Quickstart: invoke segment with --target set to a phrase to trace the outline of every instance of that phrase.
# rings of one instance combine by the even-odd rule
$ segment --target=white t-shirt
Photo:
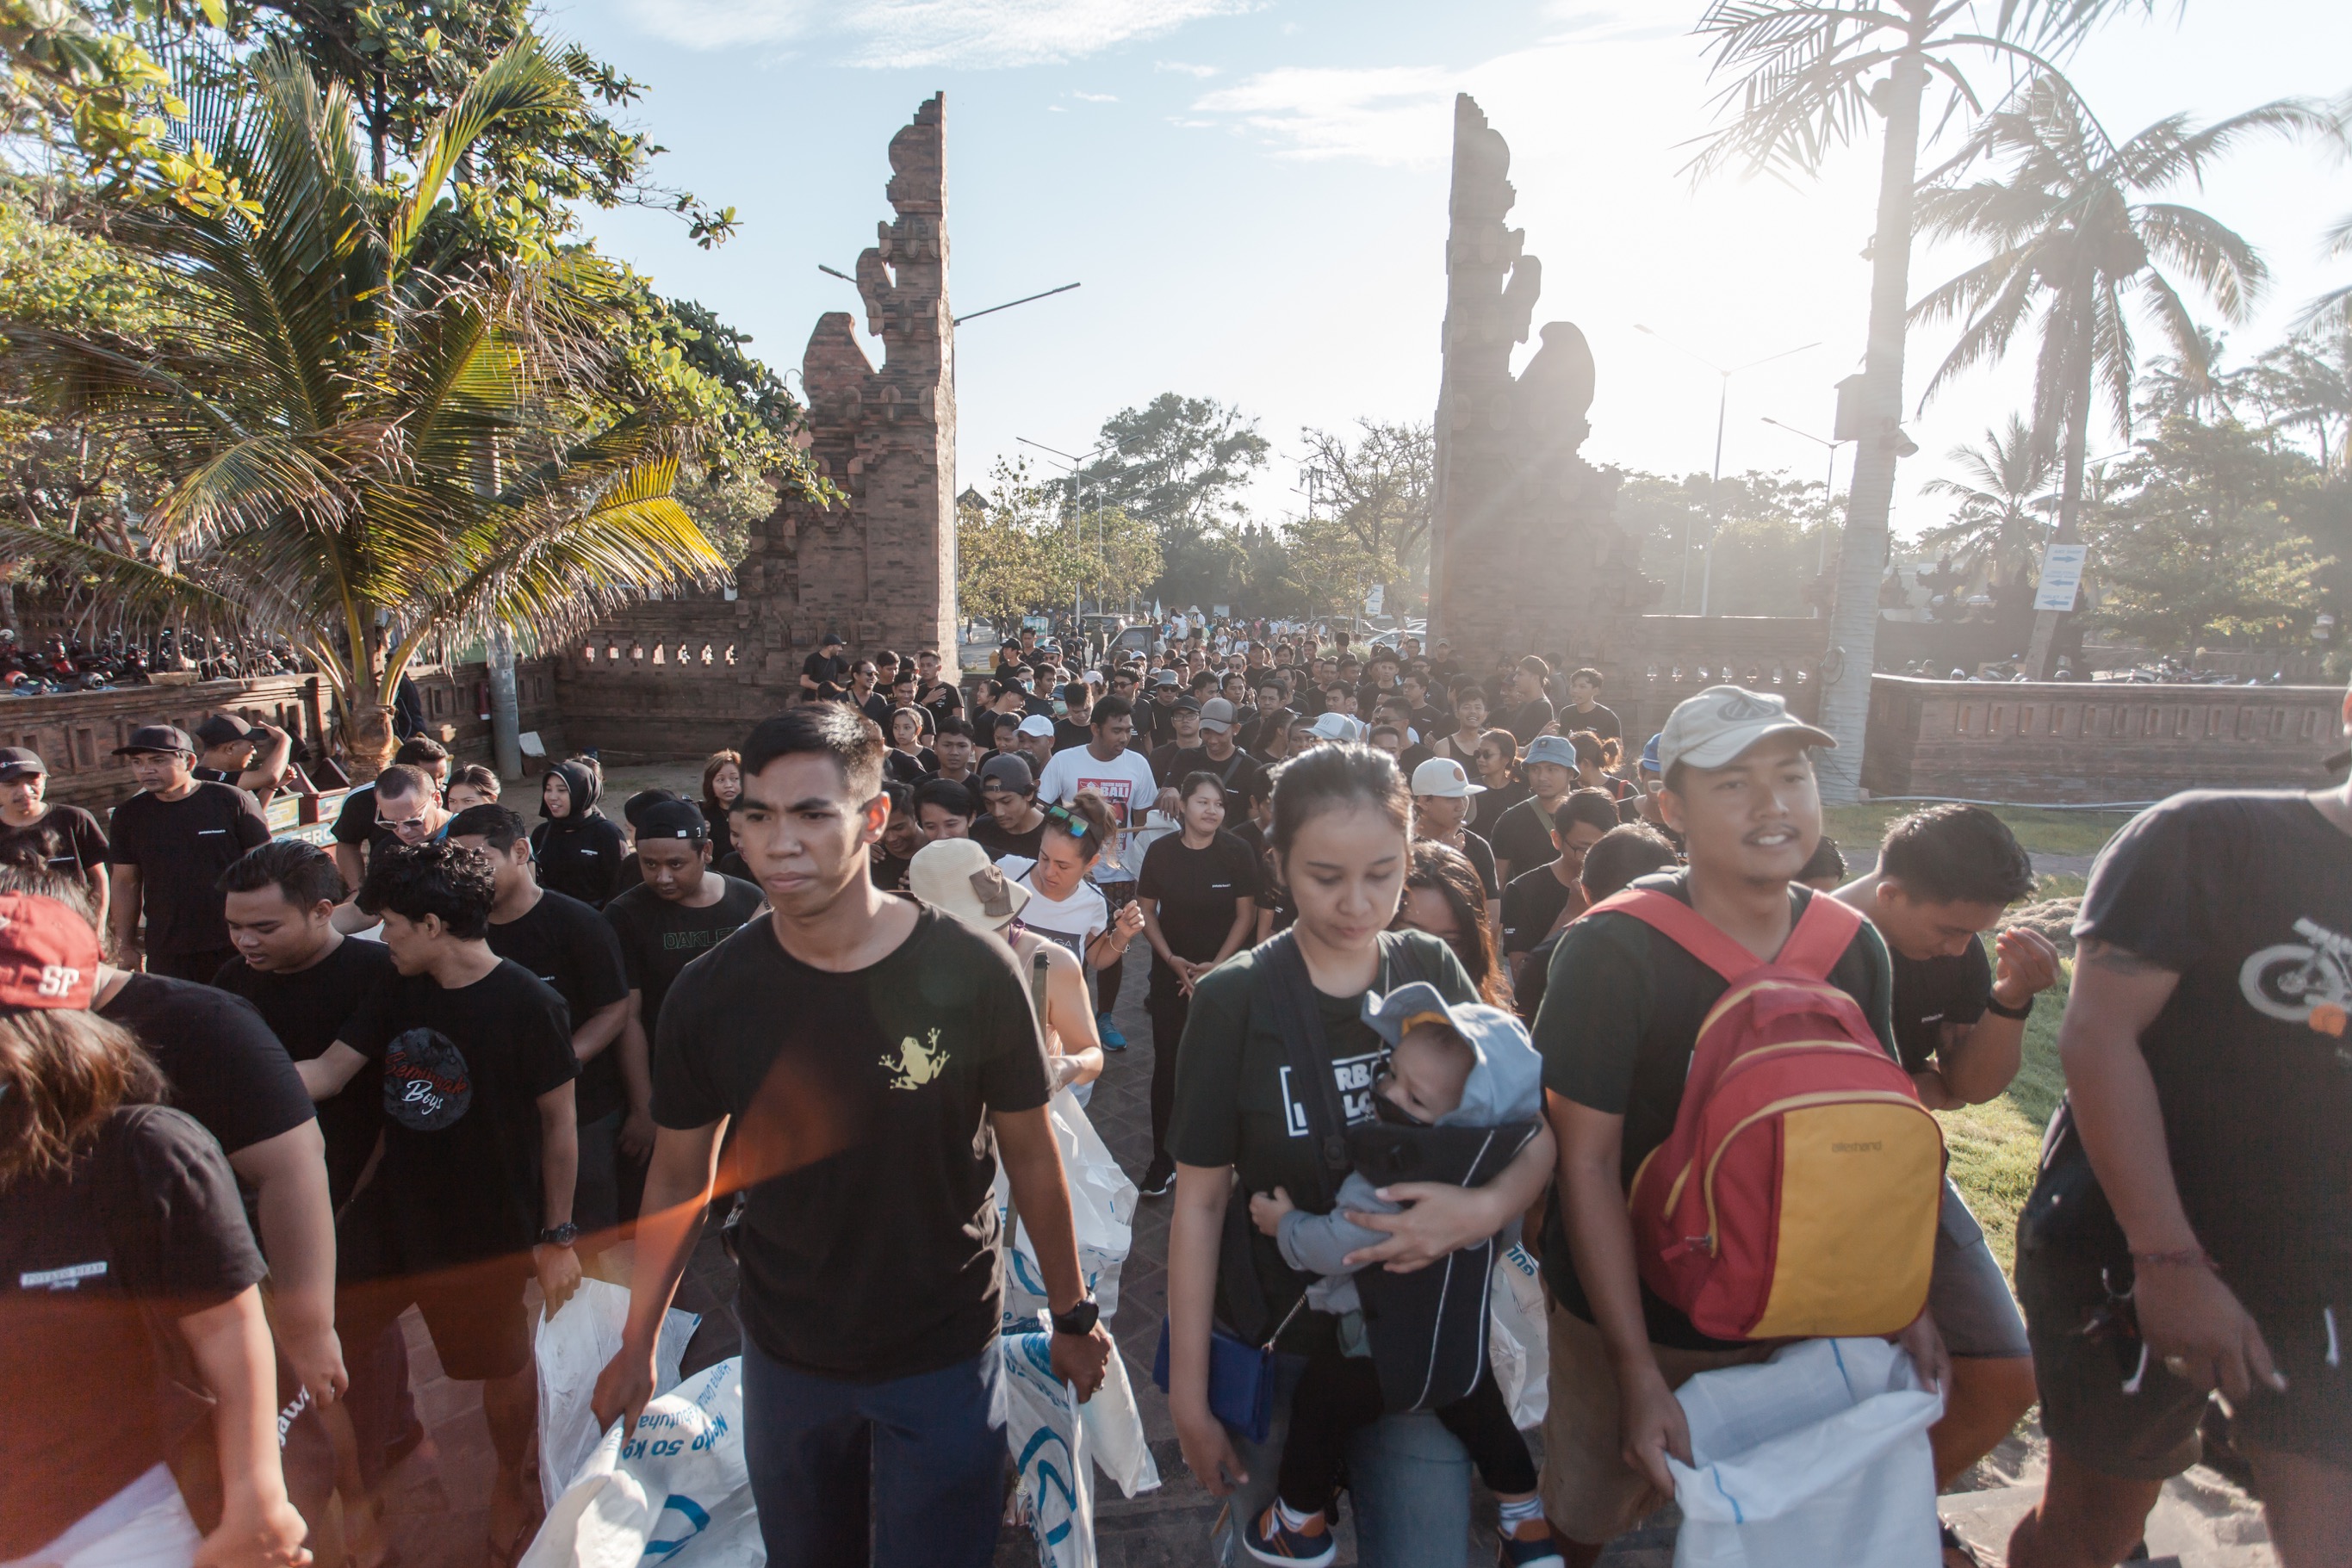
[[[1083,881],[1068,898],[1057,901],[1049,898],[1029,877],[1036,862],[1024,857],[1006,856],[996,863],[1004,875],[1031,893],[1018,917],[1022,926],[1074,952],[1083,962],[1087,946],[1108,926],[1108,906],[1100,892]]]
[[[1120,832],[1118,846],[1107,846],[1092,870],[1093,880],[1099,883],[1133,881],[1139,873],[1140,856],[1132,841],[1158,798],[1158,783],[1147,758],[1130,747],[1106,763],[1095,757],[1090,747],[1076,747],[1052,755],[1037,784],[1037,800],[1044,804],[1069,804],[1082,792],[1096,792],[1105,800]]]

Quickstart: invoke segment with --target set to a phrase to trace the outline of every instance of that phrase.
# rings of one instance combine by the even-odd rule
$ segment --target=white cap
[[[1345,742],[1360,739],[1360,731],[1355,720],[1336,712],[1326,712],[1316,718],[1311,727],[1313,732],[1322,739]]]
[[[1017,727],[1017,734],[1036,737],[1051,737],[1055,733],[1055,724],[1049,719],[1040,715],[1031,715],[1024,718]]]
[[[1790,715],[1784,698],[1732,685],[1708,687],[1675,706],[1657,740],[1660,773],[1669,773],[1678,762],[1704,769],[1727,766],[1766,737],[1782,734],[1797,735],[1809,746],[1833,747],[1838,744],[1832,735]]]
[[[1451,758],[1433,758],[1421,763],[1413,771],[1411,781],[1411,792],[1417,797],[1460,799],[1485,792],[1486,788],[1471,780],[1460,761]]]

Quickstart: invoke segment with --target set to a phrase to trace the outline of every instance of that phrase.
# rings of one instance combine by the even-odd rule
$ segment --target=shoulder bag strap
[[[1276,1026],[1283,1040],[1294,1089],[1305,1110],[1325,1210],[1335,1201],[1339,1184],[1352,1167],[1344,1135],[1346,1123],[1323,1030],[1312,981],[1291,931],[1274,936],[1261,951],[1261,969],[1265,975]]]
[[[1862,927],[1864,917],[1855,909],[1827,893],[1812,892],[1776,963],[1814,977],[1826,979]]]
[[[1655,890],[1626,889],[1596,905],[1587,914],[1614,913],[1631,915],[1662,934],[1733,984],[1761,965],[1761,960],[1689,906],[1668,894]]]

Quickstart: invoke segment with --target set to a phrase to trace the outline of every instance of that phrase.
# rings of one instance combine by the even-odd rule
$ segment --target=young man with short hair
[[[1604,739],[1622,738],[1622,727],[1617,715],[1596,700],[1605,682],[1601,671],[1588,666],[1574,670],[1568,682],[1571,706],[1557,716],[1562,733],[1589,731]]]
[[[1025,758],[1009,757],[992,758],[982,767],[978,780],[984,815],[975,820],[971,835],[995,861],[1013,854],[1034,860],[1046,820],[1034,797],[1034,773]]]
[[[1839,889],[1835,895],[1868,916],[1891,950],[1895,1042],[1927,1105],[1941,1111],[1990,1102],[2007,1088],[2021,1064],[2023,1034],[2037,995],[2057,981],[2060,955],[2046,936],[2021,926],[2000,932],[1995,945],[1998,965],[1989,960],[1979,936],[2035,886],[2030,858],[2000,819],[1979,807],[1949,804],[1914,813],[1889,826],[1874,872]],[[1987,1455],[2033,1404],[2031,1343],[2008,1283],[1958,1188],[1946,1179],[1928,1304],[1954,1364],[1946,1413],[1931,1431],[1939,1483],[1948,1483]]]
[[[1518,746],[1525,748],[1554,722],[1555,709],[1545,689],[1551,672],[1549,664],[1539,656],[1530,653],[1518,660],[1511,674],[1511,688],[1519,700],[1517,706],[1496,714],[1496,719],[1513,733]]]
[[[2098,856],[2074,930],[2080,944],[2058,1044],[2069,1088],[2019,1227],[2016,1279],[2032,1341],[2051,1465],[2043,1498],[2011,1536],[2007,1560],[2017,1568],[2111,1563],[2129,1554],[2166,1480],[2199,1458],[2199,1422],[2217,1387],[2232,1406],[2231,1440],[2251,1464],[2273,1547],[2284,1568],[2352,1562],[2352,1424],[2342,1362],[2352,1287],[2343,1197],[2352,1189],[2352,1074],[2347,1071],[2347,1014],[2352,1014],[2352,783],[2314,791],[2189,791],[2140,814]]]
[[[932,747],[940,767],[929,778],[958,784],[971,792],[975,813],[981,808],[978,797],[978,757],[971,726],[960,716],[951,714],[940,719]]]
[[[665,1003],[655,1056],[656,1137],[625,1343],[596,1383],[596,1421],[634,1423],[655,1395],[655,1343],[709,1200],[730,1126],[721,1189],[747,1192],[741,1228],[744,1409],[750,1483],[771,1563],[866,1563],[984,1568],[995,1550],[1005,1459],[998,1218],[992,1186],[1000,1160],[1045,1280],[1054,1375],[1091,1397],[1114,1349],[1080,1276],[1066,1180],[1045,1109],[1051,1082],[1026,985],[1006,947],[937,911],[872,888],[864,867],[887,822],[878,737],[819,707],[765,719],[743,743],[736,837],[772,907],[682,974]]]
[[[887,727],[890,705],[888,696],[876,690],[879,670],[873,660],[861,658],[852,666],[849,684],[841,699],[878,726]]]
[[[379,852],[358,898],[380,920],[396,974],[374,992],[320,1057],[296,1064],[314,1101],[332,1099],[371,1062],[383,1074],[383,1144],[376,1167],[340,1219],[343,1267],[337,1315],[347,1334],[364,1344],[413,1304],[419,1307],[446,1376],[478,1382],[498,1466],[491,1496],[489,1556],[503,1563],[520,1552],[538,1504],[538,1480],[527,1462],[536,1422],[536,1390],[525,1286],[535,1273],[551,1313],[580,1284],[572,1208],[577,1155],[572,1085],[577,1071],[563,999],[522,967],[496,955],[486,941],[497,883],[488,855],[445,840]]]
[[[630,1107],[631,1068],[611,1048],[621,1034],[628,1014],[628,988],[619,942],[596,908],[539,884],[525,823],[510,807],[492,804],[474,807],[447,823],[447,840],[484,852],[492,866],[495,894],[484,937],[491,953],[518,965],[562,997],[569,1015],[571,1051],[580,1068],[572,1091],[577,1130],[577,1172],[570,1218],[592,1239],[603,1238],[625,1219],[619,1197],[627,1181],[619,1147],[620,1128]]]
[[[1532,1034],[1544,1062],[1549,1117],[1560,1143],[1559,1197],[1546,1221],[1543,1267],[1552,1291],[1550,1405],[1545,1424],[1544,1510],[1573,1568],[1590,1568],[1606,1543],[1675,1490],[1665,1456],[1692,1462],[1687,1423],[1673,1390],[1697,1372],[1763,1360],[1772,1343],[1712,1340],[1649,1288],[1638,1273],[1626,1194],[1638,1166],[1672,1133],[1700,1024],[1728,987],[1722,976],[1648,925],[1622,913],[1602,911],[1573,923],[1560,937]],[[1780,952],[1815,894],[1791,882],[1819,840],[1821,810],[1809,748],[1835,741],[1790,715],[1780,697],[1717,685],[1684,702],[1669,719],[1662,744],[1664,811],[1689,841],[1689,867],[1643,883],[1685,902],[1762,965]],[[1892,1058],[1891,979],[1885,943],[1862,923],[1827,977],[1853,998]],[[1942,1351],[1925,1312],[1901,1337],[1927,1386],[1940,1387]]]
[[[914,796],[915,818],[926,844],[942,838],[970,838],[976,813],[970,790],[961,784],[934,777],[917,785]]]
[[[906,893],[911,860],[925,841],[914,814],[912,789],[890,779],[882,788],[889,810],[883,832],[873,848],[868,872],[876,886],[885,892]]]
[[[635,841],[644,881],[614,899],[602,913],[619,941],[628,989],[627,1015],[616,1050],[629,1103],[619,1134],[620,1153],[638,1166],[650,1156],[655,1135],[651,1112],[650,1043],[657,1035],[661,1006],[685,966],[717,946],[755,915],[765,900],[756,884],[710,870],[711,848],[707,823],[693,802],[668,800],[646,810]],[[624,1214],[635,1218],[639,1182],[624,1179]]]
[[[1187,774],[1202,766],[1205,754],[1201,739],[1202,705],[1190,695],[1177,696],[1162,714],[1166,739],[1150,754],[1149,765],[1160,789],[1171,789]]]
[[[143,945],[145,967],[153,973],[206,984],[234,953],[222,915],[222,897],[215,881],[242,853],[271,837],[261,810],[251,795],[232,785],[195,779],[194,742],[184,732],[167,725],[136,728],[114,755],[127,757],[142,791],[114,810],[108,854],[112,872],[108,917],[113,951],[126,967],[139,967]]]
[[[1580,880],[1587,852],[1618,824],[1614,802],[1605,791],[1591,789],[1571,790],[1554,809],[1549,837],[1554,858],[1516,876],[1506,886],[1501,907],[1503,944],[1516,986],[1525,972],[1529,953],[1547,937],[1588,907]]]
[[[1089,715],[1096,696],[1092,689],[1083,679],[1066,683],[1061,689],[1065,711],[1054,723],[1052,733],[1052,750],[1056,752],[1087,744],[1090,737]]]
[[[936,649],[922,649],[917,653],[917,703],[931,714],[935,729],[950,717],[961,718],[965,706],[961,687],[953,681],[943,679],[940,655]]]
[[[348,790],[331,830],[336,863],[349,891],[355,892],[364,877],[367,854],[398,839],[381,819],[375,801],[376,783],[369,783]],[[452,765],[448,751],[438,742],[420,736],[404,742],[394,753],[392,765],[421,768],[437,793],[447,784]]]

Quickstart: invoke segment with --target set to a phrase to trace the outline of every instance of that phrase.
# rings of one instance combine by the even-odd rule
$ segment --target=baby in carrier
[[[1376,1186],[1413,1175],[1396,1165],[1396,1150],[1425,1138],[1429,1161],[1454,1167],[1437,1179],[1482,1181],[1517,1155],[1540,1113],[1540,1061],[1523,1026],[1507,1011],[1481,1004],[1448,1005],[1433,986],[1417,982],[1365,1000],[1365,1019],[1391,1045],[1391,1061],[1374,1090],[1378,1124],[1350,1133],[1350,1151],[1357,1162],[1328,1215],[1301,1211],[1284,1188],[1252,1197],[1250,1217],[1294,1269],[1320,1276],[1307,1290],[1307,1305],[1341,1316],[1336,1344],[1312,1355],[1293,1400],[1275,1501],[1243,1532],[1244,1548],[1260,1563],[1327,1565],[1336,1553],[1325,1510],[1338,1489],[1347,1439],[1390,1409],[1426,1407],[1427,1401],[1399,1389],[1469,1391],[1434,1405],[1434,1415],[1463,1444],[1501,1506],[1502,1562],[1510,1568],[1562,1568],[1538,1500],[1538,1475],[1525,1439],[1515,1427],[1486,1354],[1486,1283],[1494,1246],[1465,1249],[1426,1273],[1457,1264],[1463,1275],[1452,1309],[1431,1306],[1425,1281],[1376,1272],[1360,1283],[1343,1258],[1388,1238],[1347,1220],[1345,1212],[1395,1212],[1398,1207],[1375,1197]],[[1381,1182],[1365,1174],[1366,1155],[1385,1138],[1391,1155]]]

